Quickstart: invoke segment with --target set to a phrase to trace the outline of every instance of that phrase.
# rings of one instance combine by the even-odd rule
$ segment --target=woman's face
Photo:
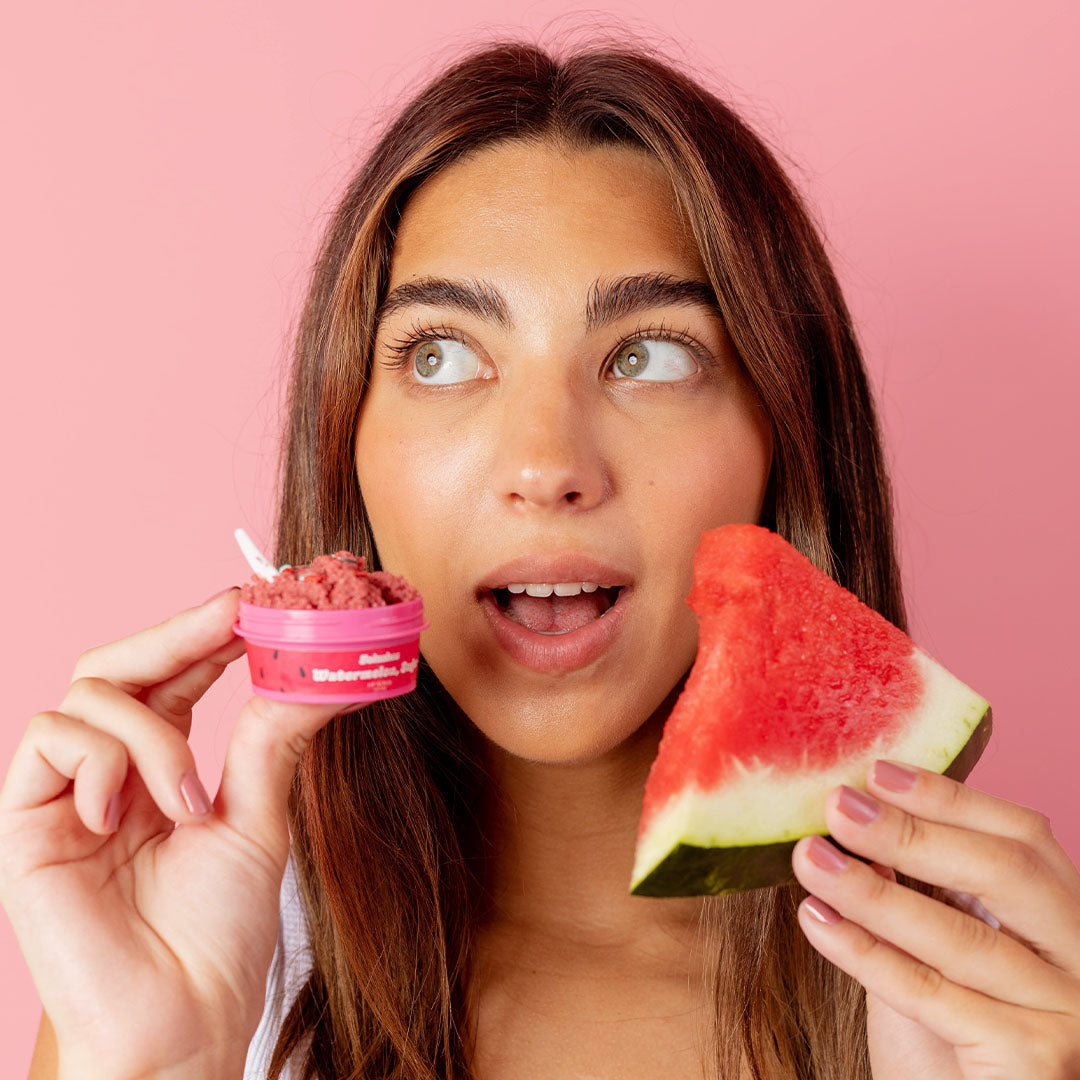
[[[716,310],[709,304],[706,272],[692,238],[677,220],[672,189],[661,166],[645,152],[624,146],[578,151],[515,141],[482,150],[431,177],[411,196],[397,230],[388,293],[411,284],[380,316],[370,386],[362,405],[357,435],[356,472],[384,569],[402,574],[421,591],[430,628],[421,637],[421,651],[448,692],[488,739],[512,755],[537,761],[577,762],[599,757],[623,743],[653,714],[693,664],[697,622],[685,599],[692,583],[691,558],[702,531],[730,522],[758,522],[771,463],[772,432]],[[502,585],[585,583],[624,586],[607,615],[610,591],[546,598],[511,594]],[[616,285],[628,277],[647,283],[654,277],[706,284],[674,294]],[[536,557],[534,566],[499,569],[522,555]],[[574,565],[579,555],[602,565]]]

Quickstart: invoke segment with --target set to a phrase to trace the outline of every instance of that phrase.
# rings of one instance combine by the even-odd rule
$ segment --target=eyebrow
[[[713,287],[706,281],[679,279],[670,274],[644,273],[612,279],[597,279],[590,288],[585,310],[586,329],[590,332],[635,312],[666,306],[696,306],[708,308],[712,314],[723,320],[723,314]],[[420,304],[452,308],[495,323],[509,333],[515,328],[505,299],[493,285],[480,279],[457,280],[428,276],[397,285],[376,309],[376,328],[388,317],[406,307]]]

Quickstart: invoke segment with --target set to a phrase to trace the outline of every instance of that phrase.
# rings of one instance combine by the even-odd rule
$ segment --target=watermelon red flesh
[[[990,733],[989,703],[937,664],[906,635],[827,576],[778,535],[757,526],[739,524],[704,532],[694,557],[694,584],[687,600],[699,618],[698,655],[687,682],[668,719],[645,789],[631,892],[649,895],[691,895],[732,891],[791,881],[790,851],[799,836],[827,832],[823,812],[826,793],[840,782],[862,788],[875,757],[893,757],[963,779],[974,765]]]

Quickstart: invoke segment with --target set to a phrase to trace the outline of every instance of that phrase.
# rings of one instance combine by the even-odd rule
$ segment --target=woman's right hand
[[[299,758],[320,727],[351,706],[284,703],[253,696],[239,713],[229,743],[220,787],[211,811],[203,816],[186,806],[180,780],[196,767],[187,739],[193,706],[232,660],[244,655],[244,640],[233,634],[239,591],[234,589],[152,627],[82,654],[60,707],[31,717],[0,792],[0,903],[8,915],[57,1039],[61,1077],[147,1078],[238,1078],[264,1006],[265,982],[276,942],[279,892],[289,851],[286,800]],[[119,793],[119,827],[110,832],[105,817],[111,796]]]

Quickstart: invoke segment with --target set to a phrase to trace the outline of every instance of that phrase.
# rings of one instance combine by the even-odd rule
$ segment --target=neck
[[[633,896],[628,891],[645,780],[656,754],[664,723],[683,685],[681,681],[633,736],[604,755],[582,763],[550,763],[525,760],[488,746],[497,793],[489,803],[486,828],[493,856],[489,879],[490,924],[530,936],[566,938],[589,944],[641,943],[644,937],[674,937],[681,948],[693,936],[702,907],[702,897],[658,898]]]

